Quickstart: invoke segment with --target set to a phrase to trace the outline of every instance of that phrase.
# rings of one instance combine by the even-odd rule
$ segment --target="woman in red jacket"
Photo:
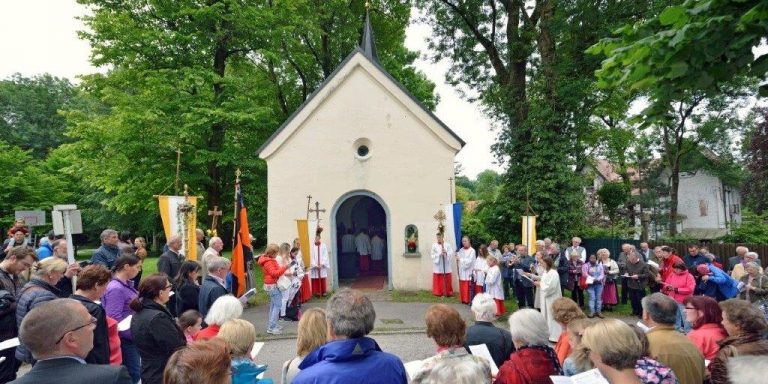
[[[533,309],[528,308],[515,311],[509,318],[510,331],[516,351],[510,355],[509,359],[502,364],[493,384],[525,384],[548,383],[551,375],[562,375],[562,369],[555,352],[549,345],[549,331],[544,316],[539,312]]]
[[[266,333],[276,335],[282,334],[282,328],[277,324],[282,304],[282,295],[280,290],[277,286],[277,280],[283,275],[290,276],[293,274],[289,271],[290,265],[280,266],[275,259],[279,251],[278,244],[269,244],[266,249],[264,254],[258,259],[258,265],[261,266],[264,278],[264,290],[269,294],[270,300],[270,308]]]
[[[685,308],[683,304],[684,299],[692,295],[695,288],[695,279],[688,271],[683,261],[676,261],[672,267],[672,272],[666,278],[663,283],[662,292],[675,300],[678,304],[678,312],[675,326],[677,330],[687,333],[691,328],[691,324],[686,321],[684,314]]]
[[[725,329],[722,325],[722,317],[721,310],[717,301],[712,298],[705,296],[690,296],[684,299],[686,321],[692,324],[692,330],[686,335],[702,353],[705,359],[712,361],[715,357],[719,349],[718,342],[727,337],[727,333]]]

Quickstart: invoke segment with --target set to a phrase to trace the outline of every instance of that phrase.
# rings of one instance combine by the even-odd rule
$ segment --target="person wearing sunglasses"
[[[96,320],[80,302],[72,299],[57,299],[45,302],[31,310],[20,324],[19,338],[27,347],[37,361],[30,371],[12,383],[19,384],[65,384],[88,383],[131,384],[131,379],[126,367],[94,364],[86,364],[85,358],[93,347],[93,333],[96,326]]]

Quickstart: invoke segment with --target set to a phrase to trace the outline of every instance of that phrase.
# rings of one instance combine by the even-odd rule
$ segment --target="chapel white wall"
[[[311,194],[327,211],[320,217],[327,230],[323,237],[332,259],[337,251],[329,226],[332,207],[341,205],[340,197],[350,191],[361,190],[372,192],[382,199],[389,216],[389,256],[392,268],[390,278],[394,289],[431,289],[432,268],[429,253],[436,229],[436,223],[432,218],[442,205],[450,202],[449,178],[453,177],[455,149],[450,147],[365,71],[357,66],[311,114],[284,144],[268,160],[268,242],[286,242],[296,237],[295,219],[306,217],[306,196]],[[404,258],[404,227],[410,223],[418,226],[420,258]],[[370,139],[370,157],[365,160],[358,159],[352,143],[361,138]]]

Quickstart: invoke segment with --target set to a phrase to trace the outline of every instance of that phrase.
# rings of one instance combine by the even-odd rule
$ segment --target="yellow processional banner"
[[[521,243],[527,247],[529,255],[532,255],[537,251],[536,246],[536,216],[522,216],[522,230]]]
[[[197,206],[197,196],[158,196],[159,208],[165,235],[167,240],[174,235],[179,235],[183,238],[181,253],[189,260],[197,260],[196,218]]]
[[[299,245],[306,270],[309,270],[310,264],[311,249],[310,251],[311,244],[313,244],[317,228],[317,220],[296,219],[299,242]]]

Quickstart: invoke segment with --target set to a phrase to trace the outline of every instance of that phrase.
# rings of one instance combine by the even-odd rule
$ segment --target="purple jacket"
[[[582,268],[582,276],[587,277],[591,275],[594,279],[596,284],[597,283],[603,284],[605,277],[603,266],[601,263],[598,263],[594,266],[589,263],[590,262],[585,262]],[[595,268],[594,273],[590,273],[590,268]]]
[[[129,316],[134,314],[135,312],[129,308],[130,302],[138,296],[138,291],[134,288],[132,279],[125,283],[113,277],[107,287],[105,294],[101,297],[101,302],[108,316],[119,322]],[[119,332],[121,338],[132,339],[130,330]]]

